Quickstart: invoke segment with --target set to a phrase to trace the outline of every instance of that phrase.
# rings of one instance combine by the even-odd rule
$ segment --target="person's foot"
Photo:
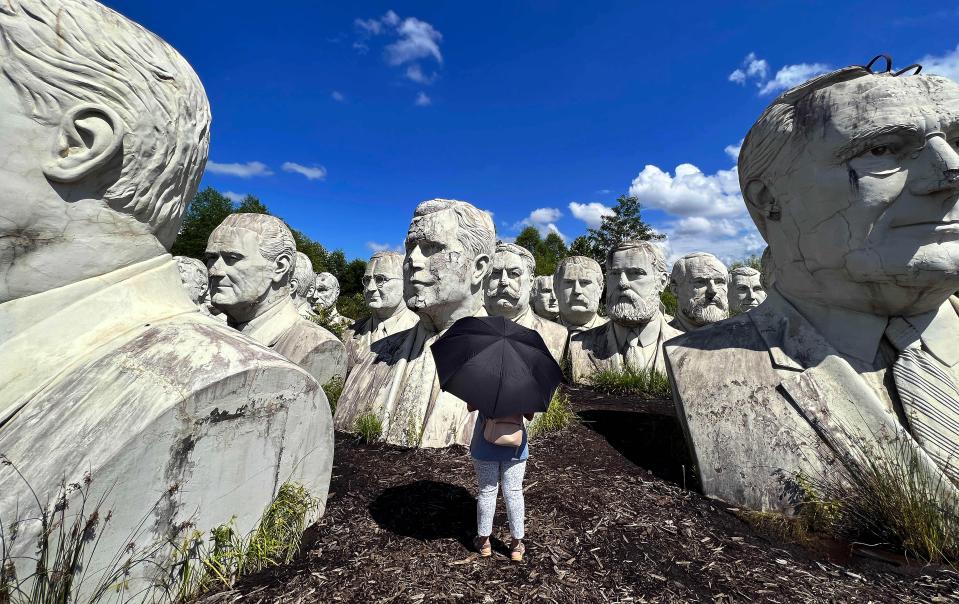
[[[511,546],[510,551],[510,555],[511,561],[518,562],[522,562],[524,556],[525,550],[525,546],[521,540],[516,540],[514,539]]]
[[[474,540],[474,546],[479,553],[480,557],[487,557],[491,556],[492,552],[490,537],[483,537],[477,536]]]

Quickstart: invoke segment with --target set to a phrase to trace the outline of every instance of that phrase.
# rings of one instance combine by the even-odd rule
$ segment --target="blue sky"
[[[110,0],[106,3],[169,41],[189,60],[204,82],[213,110],[211,161],[202,183],[226,192],[257,195],[276,213],[328,247],[344,249],[348,257],[367,257],[375,249],[400,246],[416,203],[433,197],[461,198],[493,213],[500,238],[512,238],[526,224],[560,232],[570,242],[628,190],[640,195],[646,218],[665,234],[670,257],[702,248],[729,260],[760,251],[762,244],[743,209],[734,170],[737,146],[756,117],[783,86],[795,84],[826,68],[864,63],[881,51],[892,55],[898,67],[922,60],[926,70],[959,79],[959,10],[941,2],[705,2],[669,3],[548,1],[510,2],[266,2],[196,0],[177,9],[156,0]]]

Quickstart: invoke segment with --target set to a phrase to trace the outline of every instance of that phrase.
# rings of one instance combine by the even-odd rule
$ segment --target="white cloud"
[[[727,145],[724,149],[725,153],[735,162],[738,162],[738,159],[744,139],[740,139],[740,141],[734,145]]]
[[[339,91],[335,90],[331,92],[331,97],[334,101],[341,102],[345,102],[346,99],[344,94]]]
[[[429,84],[439,77],[437,72],[426,74],[419,62],[432,60],[441,66],[444,61],[440,46],[443,39],[442,34],[429,23],[414,17],[401,18],[391,10],[378,19],[356,19],[354,23],[359,32],[359,39],[352,45],[363,55],[369,50],[371,38],[382,35],[394,39],[383,48],[384,60],[390,65],[397,67],[408,65],[404,73],[405,77],[418,84]]]
[[[236,203],[242,202],[246,195],[230,191],[223,192],[223,196],[227,198]]]
[[[414,104],[415,106],[422,107],[428,106],[432,104],[431,98],[423,92],[421,90],[415,99]]]
[[[288,172],[301,174],[309,180],[325,180],[327,173],[326,169],[322,166],[306,166],[292,162],[285,162],[282,166],[282,170]]]
[[[828,65],[820,63],[799,63],[801,64],[787,65],[779,69],[773,79],[763,83],[759,91],[759,95],[767,95],[777,91],[790,89],[816,76],[827,72],[831,69]]]
[[[434,72],[428,75],[423,72],[422,69],[418,63],[414,63],[407,68],[406,73],[406,77],[412,81],[422,84],[428,85],[434,82],[438,78],[438,74]]]
[[[380,243],[371,241],[367,241],[366,244],[367,248],[374,253],[379,252],[388,251],[400,253],[406,253],[403,244],[393,245],[386,243]]]
[[[247,178],[259,176],[268,176],[274,173],[264,164],[258,161],[253,161],[245,163],[220,163],[212,161],[207,161],[206,170],[215,174],[234,176],[242,178]]]
[[[748,82],[754,83],[760,95],[767,95],[796,86],[813,77],[829,71],[831,67],[822,63],[803,63],[787,65],[780,68],[770,80],[769,74],[771,70],[768,62],[764,59],[758,58],[755,53],[751,52],[745,57],[739,68],[730,73],[727,80],[743,86]]]
[[[598,202],[584,203],[570,202],[568,205],[570,211],[574,217],[585,222],[589,228],[599,228],[602,222],[602,217],[613,214],[613,209]]]
[[[954,50],[950,51],[945,54],[940,56],[930,55],[926,55],[916,62],[923,66],[923,73],[948,77],[959,84],[959,45]]]
[[[714,174],[706,175],[697,167],[691,164],[685,163],[676,166],[674,176],[654,165],[647,165],[633,180],[628,193],[638,197],[643,205],[648,208],[656,208],[680,217],[695,216],[729,216],[740,215],[745,212],[744,203],[740,194],[736,169],[720,170]]]
[[[684,233],[669,227],[662,229],[667,235],[667,239],[661,242],[665,254],[670,265],[679,258],[689,253],[701,251],[705,251],[715,255],[728,265],[734,261],[742,259],[750,255],[758,255],[762,253],[765,243],[750,222],[747,228],[742,229],[730,236],[726,231],[709,229],[695,234]]]
[[[568,238],[558,228],[555,223],[563,216],[562,212],[557,208],[537,208],[531,212],[529,216],[518,222],[512,226],[515,231],[525,226],[534,226],[540,233],[544,237],[550,233],[555,233],[565,242]]]

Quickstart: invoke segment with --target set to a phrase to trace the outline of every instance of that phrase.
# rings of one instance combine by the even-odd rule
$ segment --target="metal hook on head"
[[[878,73],[889,73],[892,69],[893,61],[890,55],[883,54],[879,54],[874,57],[865,67],[866,70],[873,74]],[[877,60],[881,59],[885,59],[886,67],[883,71],[877,72],[872,69],[872,67]]]
[[[922,65],[918,64],[913,64],[897,71],[893,75],[895,78],[911,70],[915,70],[909,75],[915,75],[919,74],[922,70]]]

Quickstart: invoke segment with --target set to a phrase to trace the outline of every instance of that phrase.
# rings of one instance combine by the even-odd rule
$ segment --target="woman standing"
[[[490,540],[499,487],[501,483],[512,540],[510,548],[511,561],[522,562],[525,551],[524,537],[525,505],[523,491],[523,483],[528,455],[528,434],[522,415],[510,418],[492,419],[479,413],[470,444],[470,451],[477,477],[479,489],[477,499],[477,536],[473,543],[483,558],[492,555]],[[521,442],[517,445],[506,445],[494,444],[490,439],[497,440],[490,434],[501,434],[512,429],[521,431]],[[524,418],[531,421],[534,415],[528,414]]]

